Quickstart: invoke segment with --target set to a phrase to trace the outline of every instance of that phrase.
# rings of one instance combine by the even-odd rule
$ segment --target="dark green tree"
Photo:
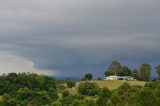
[[[122,66],[118,61],[113,61],[109,66],[107,70],[105,71],[105,75],[108,76],[112,75],[125,76],[129,76],[131,73],[130,69],[126,66]]]
[[[146,81],[150,81],[151,77],[151,65],[150,65],[146,63],[144,64],[142,64],[139,70],[140,72],[139,71],[140,75],[141,80]]]
[[[120,74],[121,71],[122,73],[123,68],[121,64],[117,61],[114,61],[109,65],[108,70],[114,71],[112,72],[118,75]]]
[[[85,74],[84,78],[87,80],[92,80],[92,74],[90,73],[86,73],[88,74]]]
[[[139,74],[138,76],[138,70],[136,69],[135,68],[132,72],[131,76],[135,79],[138,79]]]
[[[131,75],[131,71],[127,66],[123,66],[122,68],[122,72],[121,75],[124,76],[130,76]]]
[[[140,106],[159,106],[157,105],[156,104],[156,98],[153,91],[151,89],[147,88],[143,88],[142,91],[141,89],[138,95],[139,97],[139,102]]]
[[[83,82],[85,83],[80,83],[78,87],[78,92],[83,95],[86,95],[93,96],[93,93],[95,96],[98,92],[97,93],[98,89],[98,85],[96,83],[90,82]]]
[[[112,70],[109,70],[105,71],[105,76],[107,77],[108,76],[115,75],[115,74]]]
[[[71,88],[75,86],[75,82],[71,80],[67,80],[66,83],[69,88]]]
[[[100,91],[97,102],[98,106],[107,106],[108,99],[110,98],[111,94],[110,90],[107,88],[102,88]]]

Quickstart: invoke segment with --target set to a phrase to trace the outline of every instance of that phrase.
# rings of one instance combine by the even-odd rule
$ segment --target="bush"
[[[68,80],[66,83],[69,88],[71,88],[75,86],[75,82],[71,80]]]
[[[64,98],[68,96],[69,96],[69,92],[67,91],[63,91],[62,94],[63,99]]]
[[[93,96],[97,94],[98,93],[98,89],[99,89],[96,83],[88,82],[83,82],[85,83],[80,83],[78,87],[78,92],[83,95]]]
[[[101,88],[99,95],[98,94],[99,97],[97,101],[98,106],[106,106],[107,103],[111,95],[111,93],[109,89],[107,88],[103,88],[102,90]]]
[[[56,101],[52,103],[51,102],[51,106],[62,106],[62,103],[60,101]]]

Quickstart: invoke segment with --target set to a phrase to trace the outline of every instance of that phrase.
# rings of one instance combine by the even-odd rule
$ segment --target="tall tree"
[[[156,71],[160,78],[160,66],[159,64],[156,68]]]
[[[151,77],[151,65],[150,65],[146,63],[144,64],[142,64],[139,70],[140,72],[139,71],[140,75],[141,80],[145,81],[149,81]]]
[[[122,69],[122,75],[125,76],[130,76],[131,75],[131,71],[127,66],[123,66]]]
[[[118,61],[114,61],[109,66],[107,70],[107,71],[111,71],[111,72],[109,72],[110,73],[113,74],[114,73],[114,76],[116,74],[116,75],[121,75],[123,69],[122,65]],[[105,72],[105,74],[108,74],[108,72]],[[112,73],[111,72],[112,72]]]

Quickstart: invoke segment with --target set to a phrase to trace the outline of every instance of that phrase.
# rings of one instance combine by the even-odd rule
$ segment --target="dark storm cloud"
[[[69,75],[71,71],[74,75],[84,74],[86,71],[90,71],[96,74],[99,70],[103,75],[103,71],[112,60],[120,60],[122,63],[127,64],[132,67],[137,66],[141,63],[145,62],[154,63],[154,64],[159,62],[160,57],[159,55],[160,51],[159,47],[160,43],[160,13],[159,15],[160,8],[160,4],[159,0],[89,0],[33,0],[29,0],[25,1],[21,0],[0,0],[0,50],[5,51],[14,55],[19,55],[30,60],[34,62],[36,67],[42,69],[47,69],[60,70],[56,73],[62,74]]]

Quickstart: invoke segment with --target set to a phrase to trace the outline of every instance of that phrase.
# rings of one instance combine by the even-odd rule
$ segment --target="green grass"
[[[139,81],[131,81],[117,80],[110,81],[108,80],[101,80],[99,81],[95,80],[97,81],[91,81],[89,82],[93,82],[97,83],[100,88],[106,87],[110,89],[111,90],[113,90],[117,88],[122,84],[125,82],[126,82],[131,86],[145,86],[143,85],[147,82]],[[76,85],[78,86],[80,82],[77,82]]]

